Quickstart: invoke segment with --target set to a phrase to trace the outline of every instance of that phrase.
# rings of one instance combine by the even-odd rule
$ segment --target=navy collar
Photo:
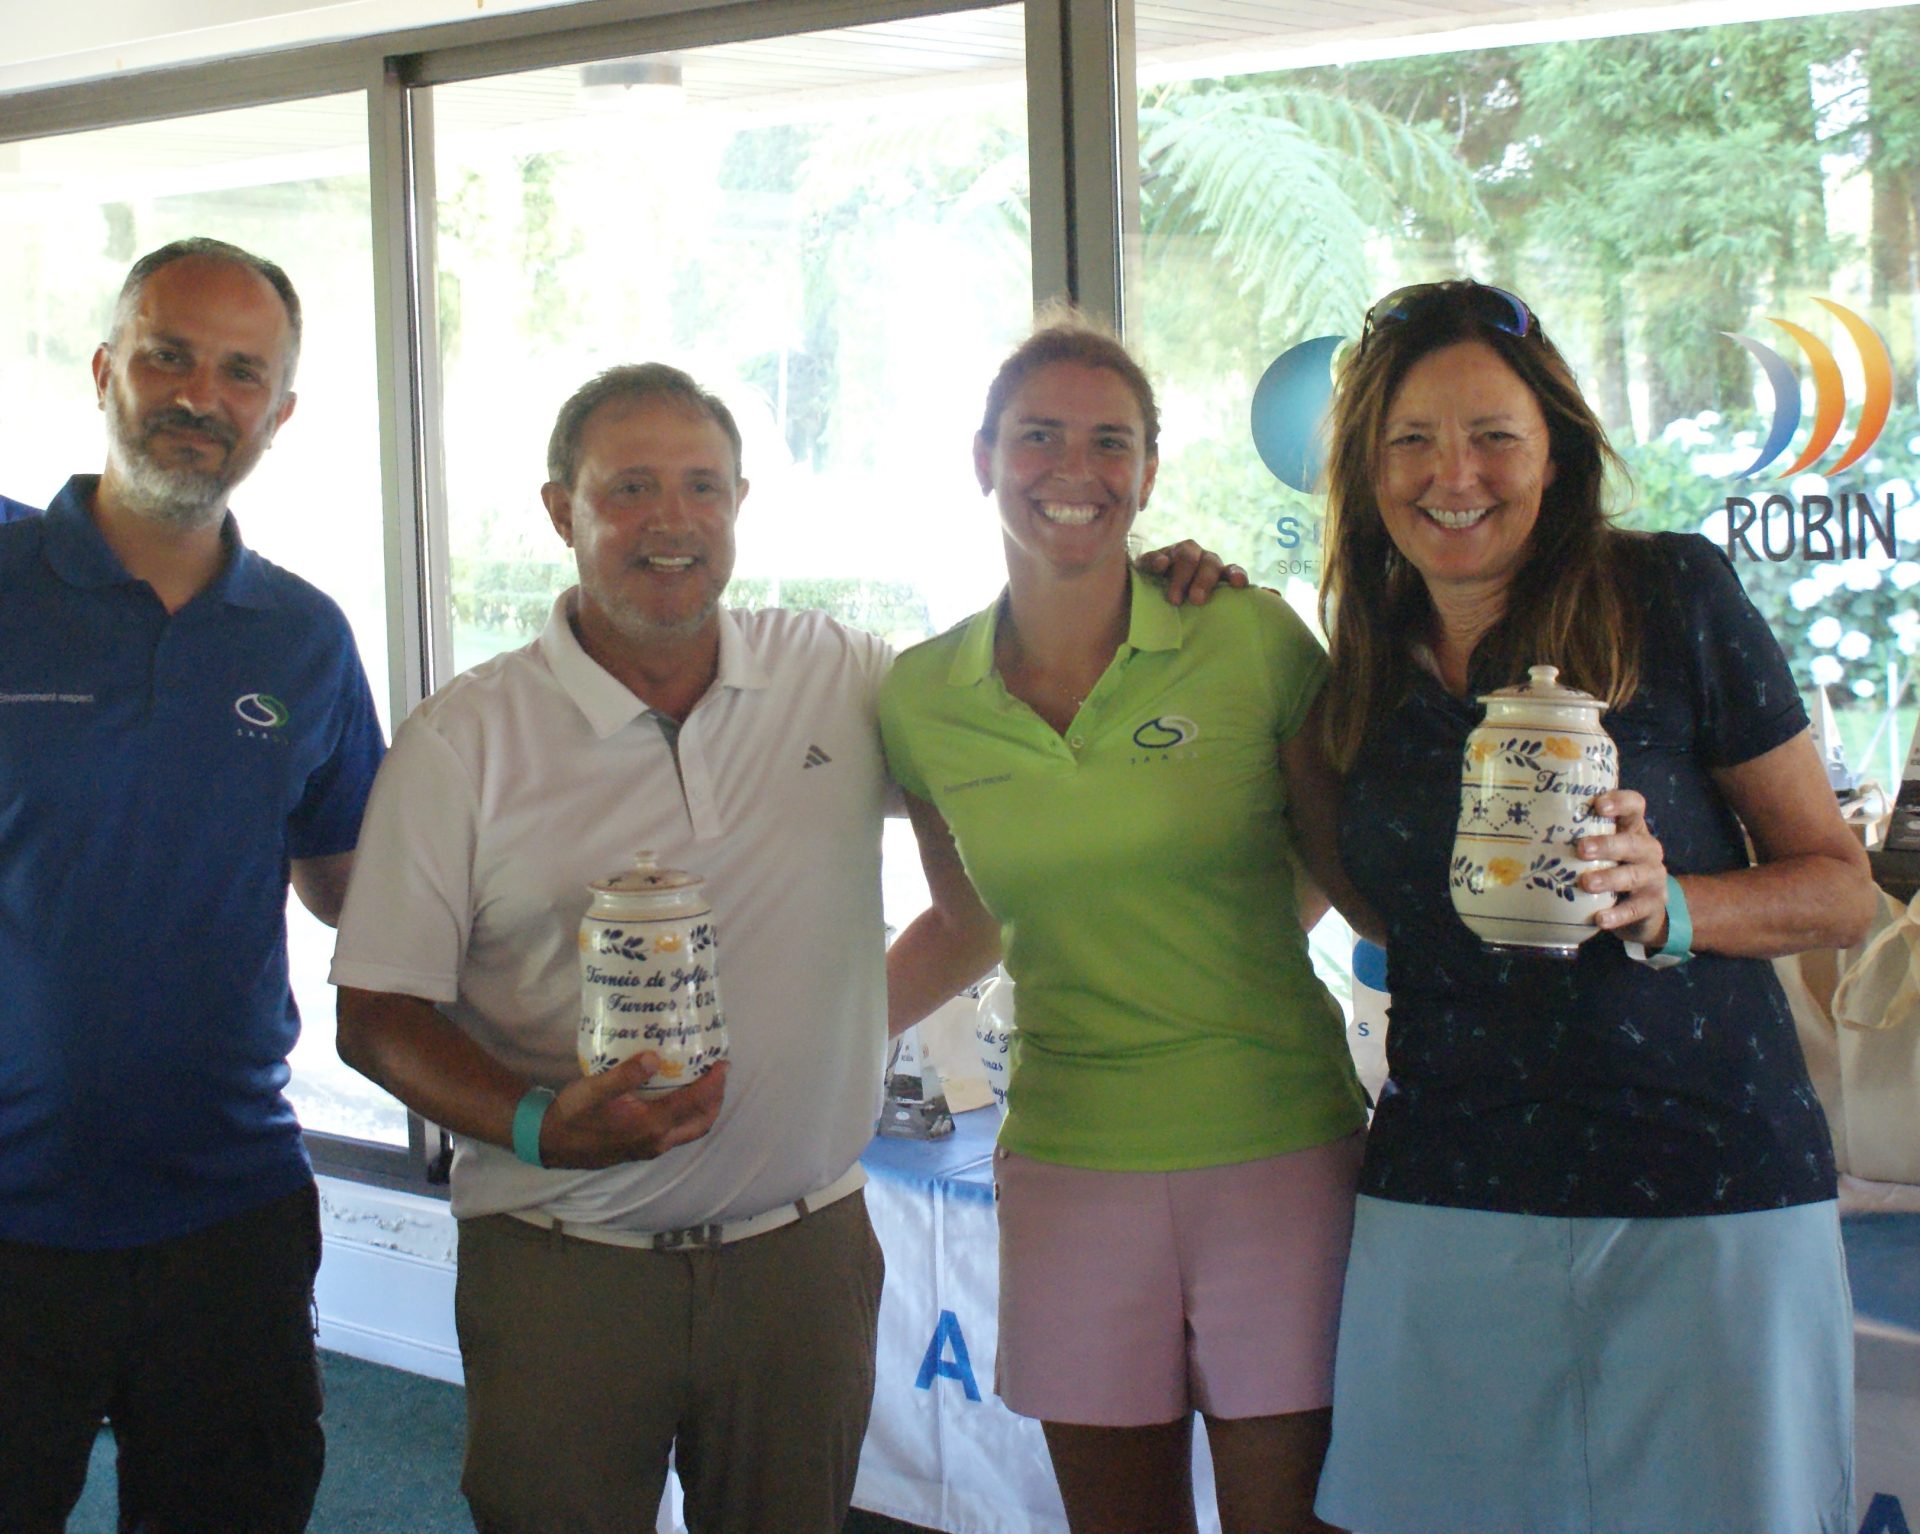
[[[136,583],[103,538],[93,520],[92,507],[100,476],[84,474],[72,476],[48,507],[41,520],[46,557],[55,574],[74,587],[96,589]],[[221,526],[221,541],[228,557],[203,596],[210,596],[234,606],[263,609],[277,606],[261,559],[243,544],[236,519],[228,511]]]

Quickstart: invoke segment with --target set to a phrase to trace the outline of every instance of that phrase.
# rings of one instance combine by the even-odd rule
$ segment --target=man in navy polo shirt
[[[298,298],[280,268],[220,241],[188,240],[154,251],[131,269],[92,369],[108,435],[105,472],[71,479],[44,513],[0,528],[0,1530],[60,1530],[81,1489],[98,1423],[109,1418],[117,1437],[122,1529],[296,1531],[305,1527],[323,1464],[310,1300],[320,1247],[313,1179],[283,1087],[299,1022],[288,981],[284,916],[288,884],[320,919],[334,921],[381,743],[367,683],[342,614],[326,596],[245,548],[226,503],[291,414],[300,329]]]

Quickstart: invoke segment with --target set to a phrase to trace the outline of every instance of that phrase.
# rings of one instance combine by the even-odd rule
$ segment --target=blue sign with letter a
[[[936,1375],[956,1380],[962,1385],[967,1401],[978,1402],[982,1399],[974,1376],[966,1343],[955,1313],[950,1310],[942,1310],[916,1378],[916,1388],[929,1390]],[[950,1346],[952,1354],[950,1359],[943,1355]],[[1907,1534],[1903,1524],[1897,1534]]]
[[[1876,1494],[1872,1499],[1857,1534],[1912,1534],[1898,1498],[1887,1494]]]

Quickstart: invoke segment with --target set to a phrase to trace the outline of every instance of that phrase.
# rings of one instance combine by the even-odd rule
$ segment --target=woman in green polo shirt
[[[889,766],[907,792],[935,905],[901,936],[889,965],[895,1016],[910,1018],[1003,956],[1018,985],[1019,1034],[996,1166],[1002,1247],[997,1389],[1014,1411],[1041,1419],[1073,1530],[1192,1529],[1191,1413],[1204,1414],[1225,1530],[1326,1530],[1310,1510],[1328,1428],[1332,1355],[1365,1113],[1337,1006],[1313,975],[1294,897],[1292,849],[1335,890],[1330,785],[1311,726],[1326,660],[1307,627],[1271,592],[1219,590],[1205,606],[1171,606],[1128,564],[1127,533],[1155,483],[1158,416],[1147,378],[1114,338],[1074,318],[1037,331],[995,377],[973,451],[980,487],[997,501],[1008,561],[1008,589],[982,614],[900,656],[881,694]]]

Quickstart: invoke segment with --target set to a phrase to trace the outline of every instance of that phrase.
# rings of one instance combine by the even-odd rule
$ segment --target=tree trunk
[[[1869,247],[1871,319],[1893,352],[1895,399],[1913,399],[1916,380],[1916,352],[1920,339],[1910,329],[1915,323],[1916,259],[1914,178],[1901,172],[1882,168],[1871,171],[1872,196]],[[1880,145],[1876,133],[1873,146],[1876,159]]]
[[[1606,263],[1600,273],[1600,326],[1598,356],[1598,380],[1599,410],[1604,426],[1620,441],[1636,439],[1632,417],[1628,367],[1629,306],[1618,269]]]

